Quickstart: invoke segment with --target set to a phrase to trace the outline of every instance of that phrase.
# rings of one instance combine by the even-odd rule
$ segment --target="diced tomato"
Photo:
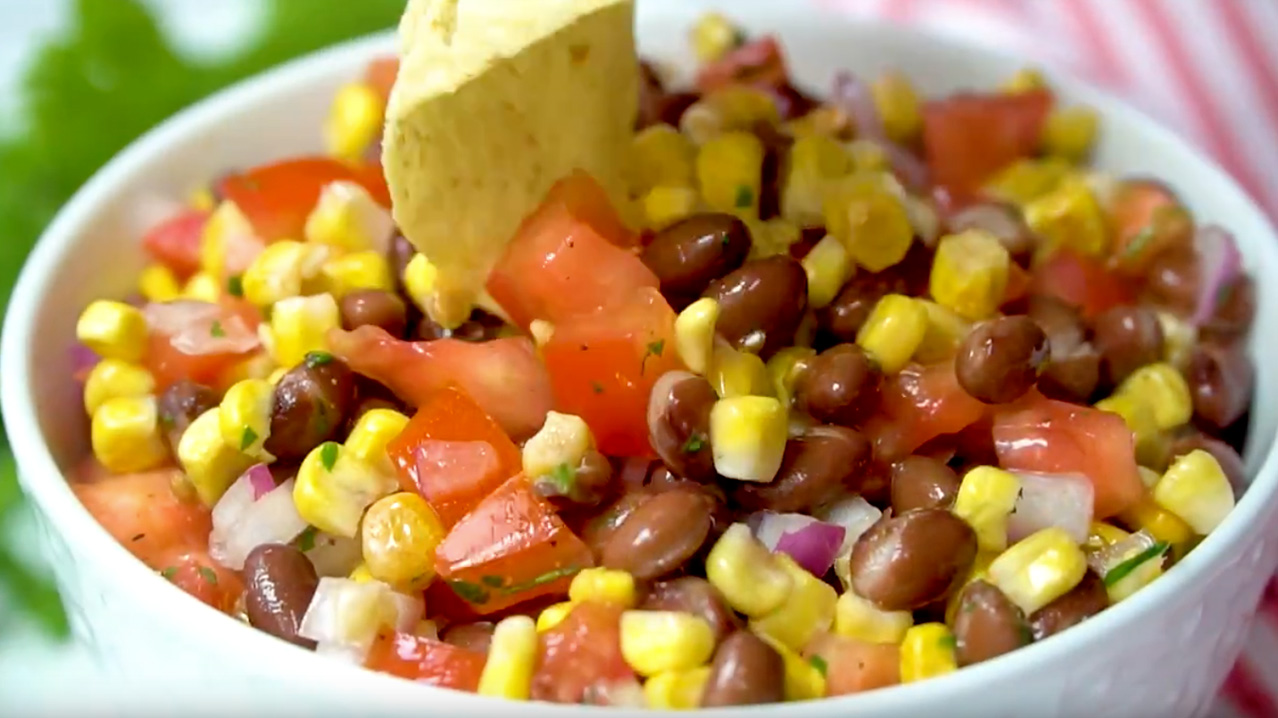
[[[1091,259],[1068,249],[1062,249],[1054,252],[1034,270],[1031,288],[1031,293],[1054,297],[1079,308],[1086,318],[1091,318],[1114,306],[1132,303],[1134,299],[1131,283],[1109,273],[1100,261]]]
[[[989,94],[963,93],[927,103],[924,109],[923,145],[933,181],[958,195],[975,193],[993,174],[1015,160],[1029,155],[1037,148],[1043,125],[1052,106],[1052,96],[1044,90],[1013,94]]]
[[[404,490],[420,493],[435,509],[446,527],[450,527],[506,480],[521,470],[521,452],[500,427],[462,390],[455,386],[447,386],[434,394],[427,402],[421,405],[407,426],[388,446],[388,452],[398,471],[400,484]]]
[[[572,578],[579,570],[593,566],[591,551],[559,518],[550,504],[534,492],[530,484],[521,474],[508,481],[487,497],[451,529],[436,551],[435,566],[438,574],[456,594],[471,604],[478,613],[487,615],[512,605],[545,595],[565,593]]]
[[[283,239],[301,239],[307,217],[314,207],[324,186],[336,181],[350,181],[360,183],[382,205],[390,207],[389,193],[379,168],[374,165],[348,165],[329,158],[313,158],[294,159],[257,167],[240,174],[231,175],[221,182],[219,189],[223,196],[234,202],[250,221],[256,233],[267,242]]]
[[[160,560],[162,567],[158,569],[163,577],[188,594],[223,613],[232,614],[245,590],[240,574],[219,564],[211,558],[203,544],[199,546],[175,549]]]
[[[1122,183],[1109,205],[1111,231],[1114,238],[1114,247],[1110,265],[1124,274],[1143,276],[1153,259],[1174,246],[1189,246],[1192,240],[1193,224],[1192,218],[1169,189],[1156,181],[1135,180]]]
[[[476,691],[486,660],[485,654],[416,635],[396,632],[380,633],[371,648],[365,664],[369,669],[430,685],[472,692]]]
[[[92,466],[81,468],[81,477],[93,476],[91,480],[73,483],[72,489],[86,509],[108,533],[139,559],[153,569],[159,570],[165,567],[162,562],[175,550],[207,545],[212,526],[210,510],[201,504],[181,502],[172,492],[171,483],[181,472],[175,468],[125,475],[111,475],[93,461]]]
[[[142,243],[144,251],[154,260],[166,266],[183,280],[199,270],[199,252],[202,233],[209,216],[208,212],[196,210],[185,210],[158,224],[145,234]]]
[[[410,405],[419,406],[430,400],[434,393],[451,383],[459,386],[516,441],[527,439],[540,428],[553,403],[549,377],[545,368],[537,358],[531,341],[521,336],[474,343],[450,338],[423,342],[407,342],[395,338],[380,328],[366,325],[352,331],[334,330],[328,334],[329,349],[356,372],[381,382]]]
[[[400,64],[399,57],[390,56],[376,59],[370,63],[365,73],[364,81],[380,95],[384,101],[388,99],[398,74]]]
[[[681,368],[674,342],[674,312],[656,289],[643,289],[623,304],[587,315],[579,315],[555,327],[551,340],[541,350],[553,387],[556,405],[560,410],[581,416],[591,428],[601,452],[611,456],[640,456],[650,454],[646,415],[648,400],[654,383],[665,372]]]
[[[1123,419],[1116,414],[1074,404],[1042,398],[1029,404],[1019,403],[1016,408],[995,415],[992,433],[1000,464],[1006,469],[1048,473],[1080,473],[1090,478],[1095,490],[1095,518],[1102,519],[1116,515],[1140,499],[1144,490],[1135,458],[1133,435]]]
[[[597,703],[598,694],[608,685],[635,678],[621,654],[619,624],[622,608],[616,605],[591,602],[583,602],[576,606],[561,623],[541,635],[538,661],[532,684],[532,699],[568,704]]]
[[[765,36],[753,41],[742,44],[719,59],[702,67],[699,71],[696,80],[697,88],[704,93],[713,91],[735,83],[764,88],[780,88],[788,84],[788,71],[780,43],[772,36]]]
[[[896,644],[875,644],[832,634],[820,634],[805,647],[802,655],[810,660],[818,655],[826,667],[827,696],[837,696],[894,685],[900,682],[900,647]]]
[[[875,446],[875,457],[881,461],[888,462],[907,456],[924,444],[939,436],[958,432],[981,418],[985,411],[985,405],[967,394],[957,382],[952,361],[925,366],[910,365],[884,382],[881,392],[881,413],[868,422],[865,429]]]

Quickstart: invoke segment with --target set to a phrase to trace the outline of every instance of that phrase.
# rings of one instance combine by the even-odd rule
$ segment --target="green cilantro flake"
[[[591,381],[591,388],[595,394],[600,394],[604,393],[604,387],[600,383],[596,381]]]
[[[296,544],[298,549],[303,552],[308,552],[315,548],[315,541],[318,530],[313,526],[309,526],[296,538]]]
[[[206,582],[212,585],[217,585],[218,581],[216,573],[210,568],[206,566],[200,566],[198,569],[199,574],[204,580]]]
[[[245,451],[256,442],[259,436],[251,427],[245,427],[242,436],[240,444],[240,450],[241,452]]]
[[[507,585],[502,592],[507,595],[514,595],[525,592],[560,579],[577,574],[583,568],[574,566],[553,570],[522,583]]]
[[[305,364],[309,369],[328,364],[334,361],[334,356],[330,353],[323,351],[313,351],[306,354],[305,359]]]
[[[954,634],[948,633],[939,639],[938,643],[942,648],[953,651],[957,649],[957,640]]]
[[[682,452],[686,454],[693,454],[702,450],[705,444],[704,439],[700,434],[693,433],[682,446]]]
[[[163,569],[160,573],[160,575],[167,580],[172,580],[176,574],[178,569],[174,566],[170,566]]]
[[[210,330],[210,335],[215,338],[222,338],[226,336],[224,328],[219,320],[215,320],[212,324]]]
[[[486,575],[481,577],[480,582],[485,585],[494,588],[501,588],[504,584],[504,580],[498,576]]]
[[[1109,570],[1102,581],[1107,588],[1113,586],[1128,576],[1140,566],[1146,562],[1161,556],[1168,550],[1169,544],[1165,542],[1159,542],[1136,555],[1120,563]]]
[[[754,193],[751,187],[747,185],[742,185],[737,188],[734,203],[735,207],[741,209],[749,208],[753,204],[754,198]]]
[[[230,276],[227,282],[227,291],[231,296],[238,297],[244,297],[243,281],[240,275]]]
[[[1122,258],[1126,260],[1131,260],[1138,256],[1142,253],[1155,237],[1156,233],[1152,225],[1148,225],[1137,233],[1122,251]]]
[[[548,476],[552,480],[560,494],[566,496],[570,494],[575,483],[575,473],[570,465],[566,463],[561,463],[554,467]]]
[[[664,350],[665,340],[663,339],[651,342],[647,344],[645,353],[641,361],[641,375],[645,370],[647,361],[650,357],[654,356],[658,357],[662,356]]]
[[[490,597],[489,591],[482,586],[462,580],[449,580],[448,584],[453,591],[461,598],[469,603],[479,605],[485,604],[489,601]]]
[[[325,469],[331,472],[333,469],[338,458],[339,450],[338,444],[330,441],[325,443],[321,448],[320,453],[321,462]]]
[[[828,672],[828,663],[821,655],[813,655],[809,660],[810,664],[823,676],[826,676]]]

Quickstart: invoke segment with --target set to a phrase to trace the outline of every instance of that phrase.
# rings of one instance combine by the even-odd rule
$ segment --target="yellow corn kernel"
[[[564,601],[547,607],[540,612],[537,619],[536,626],[538,632],[545,632],[555,627],[565,620],[576,604],[570,601]]]
[[[971,323],[951,309],[932,301],[920,299],[918,301],[927,312],[927,327],[922,341],[914,352],[914,360],[924,364],[937,363],[951,358],[956,354],[960,345],[971,329]]]
[[[703,619],[686,612],[667,611],[627,610],[622,614],[620,622],[620,649],[625,662],[637,673],[646,677],[669,671],[689,670],[700,666],[710,659],[716,646],[713,628]]]
[[[549,411],[541,429],[525,443],[522,452],[522,465],[525,475],[531,479],[552,474],[561,466],[566,465],[571,468],[577,467],[594,444],[593,436],[586,422],[578,416]]]
[[[1000,90],[1009,94],[1014,94],[1047,88],[1046,79],[1037,68],[1023,68],[1019,70],[1000,86]]]
[[[357,290],[379,290],[390,291],[394,289],[394,281],[389,263],[385,255],[376,251],[361,251],[348,253],[328,260],[321,269],[326,287],[337,299]]]
[[[786,122],[783,126],[784,132],[795,139],[813,135],[820,135],[838,138],[846,138],[853,128],[852,120],[847,111],[834,105],[820,105],[801,117]]]
[[[267,379],[273,386],[278,384],[281,379],[291,370],[287,367],[278,367],[271,371],[267,378]]]
[[[696,211],[699,200],[696,190],[690,186],[680,185],[661,185],[651,189],[644,194],[641,200],[647,228],[654,230],[661,230],[691,215]]]
[[[255,461],[224,440],[221,430],[220,407],[215,407],[198,416],[182,435],[177,448],[177,459],[201,501],[208,506],[213,506],[226,490]]]
[[[702,102],[709,106],[717,116],[723,130],[728,131],[743,130],[752,132],[758,124],[777,125],[780,121],[780,114],[775,101],[771,95],[761,89],[744,84],[733,84],[713,90],[704,96]]]
[[[581,571],[573,578],[568,593],[570,601],[577,602],[590,601],[615,604],[628,608],[633,608],[637,600],[635,581],[633,577],[625,571],[603,568],[589,568]]]
[[[890,294],[880,299],[858,332],[856,342],[874,359],[885,374],[895,373],[904,368],[923,341],[928,327],[927,309],[918,300],[904,295]]]
[[[365,83],[348,83],[340,88],[335,96],[323,127],[324,141],[327,154],[342,160],[358,161],[375,141],[381,131],[385,108],[384,101],[377,91]]]
[[[944,623],[926,623],[908,628],[901,644],[900,667],[900,678],[902,683],[908,683],[936,677],[953,672],[958,668],[955,651],[956,645],[955,637]]]
[[[710,209],[746,217],[757,217],[762,177],[764,150],[761,140],[753,133],[742,131],[730,131],[709,140],[700,148],[696,160],[696,171],[702,197]]]
[[[335,247],[344,251],[372,251],[387,253],[396,226],[389,212],[374,199],[362,185],[348,181],[336,181],[325,186],[315,206],[304,225],[304,237],[308,242]]]
[[[664,710],[689,710],[699,707],[702,692],[711,674],[711,668],[707,666],[679,671],[667,671],[653,676],[643,683],[644,695],[649,709]]]
[[[1146,489],[1152,489],[1161,477],[1159,473],[1143,465],[1138,465],[1137,470],[1142,482]]]
[[[719,315],[719,303],[709,296],[698,300],[687,306],[677,317],[675,323],[675,337],[676,347],[679,357],[691,371],[704,375],[709,370],[714,349],[714,334]]]
[[[929,287],[931,295],[936,302],[968,320],[976,321],[992,316],[1003,302],[1008,280],[1010,257],[1006,249],[995,236],[982,230],[973,229],[943,237],[938,244],[931,271]]]
[[[702,16],[694,25],[691,31],[691,44],[698,61],[703,64],[714,62],[742,43],[742,37],[740,32],[726,16],[716,12],[710,12]]]
[[[753,260],[772,256],[789,254],[790,247],[802,238],[802,229],[796,224],[780,216],[762,222],[756,218],[746,218],[746,223],[750,230],[752,243],[748,259]]]
[[[495,626],[486,662],[480,677],[477,691],[479,695],[497,697],[515,700],[529,700],[532,680],[538,652],[538,639],[534,621],[527,616],[515,615],[503,619]]]
[[[764,616],[753,618],[749,621],[750,629],[757,634],[769,636],[795,650],[801,650],[817,633],[829,630],[834,621],[838,596],[833,588],[800,566],[788,554],[778,553],[777,560],[792,579],[792,588],[785,600],[778,608]]]
[[[1160,311],[1157,314],[1164,338],[1164,350],[1163,355],[1164,361],[1182,370],[1188,365],[1190,356],[1198,341],[1198,331],[1194,325],[1170,312]]]
[[[1156,542],[1146,534],[1132,534],[1132,538],[1117,551],[1112,547],[1101,569],[1110,604],[1116,604],[1128,598],[1158,578],[1163,574],[1164,559],[1168,545]]]
[[[1062,248],[1068,248],[1087,256],[1096,257],[1104,256],[1108,252],[1110,245],[1107,226],[1100,204],[1085,182],[1067,181],[1052,191],[1026,204],[1024,210],[1026,225],[1043,238],[1042,251],[1047,252]]]
[[[1168,544],[1178,554],[1182,553],[1194,538],[1194,530],[1184,521],[1174,514],[1158,505],[1151,496],[1146,495],[1139,501],[1119,514],[1117,518],[1132,531],[1144,531],[1158,541]]]
[[[1046,119],[1041,139],[1042,148],[1047,154],[1073,162],[1079,162],[1087,157],[1095,141],[1099,123],[1098,116],[1094,110],[1085,106],[1075,106],[1053,110]]]
[[[1235,497],[1227,476],[1213,455],[1203,449],[1196,449],[1187,454],[1176,458],[1154,487],[1152,493],[1154,501],[1163,508],[1182,519],[1199,535],[1207,535],[1223,521],[1234,507]]]
[[[721,398],[748,396],[772,396],[772,383],[764,362],[758,355],[745,351],[741,351],[724,344],[714,347],[706,376]]]
[[[180,297],[182,290],[181,285],[176,275],[167,266],[160,264],[150,264],[141,271],[138,281],[138,291],[148,302],[166,302],[174,300]]]
[[[387,474],[356,458],[335,442],[327,442],[311,450],[299,468],[294,487],[294,498],[298,514],[310,524],[329,534],[350,538],[355,538],[365,509],[375,501],[395,491],[399,486],[393,474]]]
[[[913,241],[914,234],[903,200],[875,174],[868,175],[855,175],[831,184],[823,199],[823,212],[828,232],[842,240],[856,264],[872,272],[879,272],[897,264],[905,257]]]
[[[1128,532],[1107,522],[1093,521],[1089,529],[1089,534],[1083,548],[1088,552],[1094,552],[1122,541],[1131,536]]]
[[[394,473],[394,469],[387,452],[387,445],[401,433],[409,422],[409,418],[400,412],[391,409],[379,408],[367,411],[359,418],[346,439],[345,449],[352,457],[371,466],[375,469],[389,475]]]
[[[989,581],[988,574],[988,568],[997,554],[993,552],[980,551],[959,588],[951,591],[946,602],[946,608],[945,621],[947,625],[953,626],[956,615],[961,602],[962,589],[976,580]]]
[[[816,356],[816,351],[810,347],[799,346],[785,348],[779,351],[768,360],[766,367],[770,376],[775,394],[786,407],[790,406],[796,384],[799,378],[806,369],[809,361]]]
[[[327,347],[326,335],[329,330],[340,326],[339,310],[335,300],[329,293],[304,297],[290,297],[274,304],[270,319],[269,342],[270,354],[277,364],[291,367],[301,363],[309,352],[326,351]]]
[[[1000,590],[1027,615],[1031,614],[1074,588],[1083,577],[1087,569],[1086,557],[1067,532],[1058,527],[1050,527],[1032,534],[1001,553],[988,567],[989,581]]]
[[[1118,393],[1095,403],[1095,408],[1117,414],[1122,417],[1133,433],[1137,461],[1142,464],[1157,464],[1166,444],[1166,438],[1159,429],[1152,407],[1142,398],[1129,393]]]
[[[429,307],[433,305],[437,274],[437,268],[422,254],[416,254],[405,267],[402,278],[406,292],[421,311],[427,311]]]
[[[187,206],[192,209],[204,212],[212,212],[216,206],[216,200],[210,188],[201,186],[194,189],[188,194],[187,201]]]
[[[214,275],[201,271],[194,274],[188,279],[181,291],[181,298],[185,299],[215,303],[220,299],[222,292],[222,285]]]
[[[364,562],[373,578],[389,584],[423,589],[435,577],[434,562],[435,550],[445,537],[447,531],[434,509],[419,494],[412,492],[401,492],[386,496],[372,503],[364,515],[361,525],[361,543]]]
[[[1126,378],[1117,389],[1116,394],[1129,396],[1150,406],[1157,428],[1164,430],[1174,429],[1188,423],[1193,413],[1193,401],[1187,384],[1181,373],[1171,364],[1161,362],[1141,367]]]
[[[372,575],[366,563],[360,563],[349,575],[349,580],[359,583],[366,583],[377,580]]]
[[[148,329],[145,318],[140,310],[122,302],[106,300],[97,300],[88,305],[79,317],[76,327],[77,339],[88,348],[101,357],[121,360],[127,362],[136,362],[141,359],[147,347]]]
[[[820,134],[809,134],[797,138],[791,148],[786,161],[781,194],[781,212],[783,217],[799,224],[813,226],[823,224],[824,198],[831,181],[846,175],[854,169],[852,156],[844,144],[831,136]]]
[[[759,637],[775,649],[782,658],[785,672],[784,683],[784,698],[787,702],[812,700],[825,697],[827,688],[827,681],[824,673],[793,649],[768,636]]]
[[[247,379],[238,382],[227,389],[220,404],[219,423],[223,441],[248,456],[268,461],[274,458],[262,448],[269,437],[274,396],[274,386],[265,380]]]
[[[782,605],[793,587],[793,578],[772,553],[756,538],[745,524],[732,524],[716,542],[706,558],[706,578],[723,596],[726,602],[735,610],[747,616],[754,617],[767,615]]]
[[[234,202],[225,199],[217,207],[206,222],[201,235],[199,251],[199,259],[200,271],[216,279],[225,276],[228,240],[233,237],[256,237],[255,232],[247,217]]]
[[[756,396],[737,396],[719,399],[712,408],[710,415],[710,433],[715,469],[723,476],[741,481],[766,482],[772,481],[780,467],[788,435],[787,411],[776,398]]]
[[[532,336],[535,346],[539,349],[547,345],[553,337],[554,331],[554,324],[545,320],[535,319],[530,322],[529,329],[529,334]]]
[[[1021,483],[1014,474],[991,466],[979,466],[967,472],[962,479],[954,504],[953,513],[968,522],[976,532],[979,549],[987,551],[1001,551],[1007,547],[1007,520],[1015,505],[1021,489]]]
[[[819,309],[831,303],[856,269],[851,256],[843,242],[833,235],[828,235],[814,245],[801,262],[808,279],[808,303],[814,309]]]
[[[657,187],[668,186],[691,186],[694,181],[694,161],[696,149],[687,138],[674,127],[664,124],[657,124],[639,131],[632,140],[631,155],[633,175],[631,189],[637,195],[642,195]]]
[[[85,379],[84,392],[84,404],[87,415],[93,416],[101,405],[110,400],[121,397],[143,397],[151,394],[155,388],[155,382],[151,373],[141,366],[116,359],[103,359],[92,368]]]
[[[834,631],[839,635],[871,643],[901,643],[908,629],[913,625],[913,617],[910,611],[884,611],[865,599],[857,595],[851,590],[847,590],[839,597],[835,608]]]
[[[922,127],[922,117],[918,95],[906,76],[898,72],[887,72],[878,77],[872,84],[871,89],[875,105],[882,120],[883,128],[890,139],[903,143],[910,142]]]
[[[109,399],[102,403],[92,415],[91,428],[91,442],[94,455],[103,466],[113,473],[134,473],[154,468],[163,464],[168,457],[168,450],[158,425],[158,409],[154,396],[122,396]]]
[[[250,264],[241,277],[241,286],[245,299],[259,307],[266,307],[284,299],[303,295],[315,287],[321,269],[332,253],[328,247],[289,240],[282,240],[268,245]]]
[[[1071,169],[1069,163],[1053,158],[1039,160],[1025,159],[1016,161],[993,176],[987,183],[984,189],[990,197],[1023,207],[1030,202],[1056,189],[1069,174]]]
[[[891,170],[891,162],[880,143],[865,139],[857,139],[846,144],[847,151],[851,157],[854,170],[858,172],[886,172]]]

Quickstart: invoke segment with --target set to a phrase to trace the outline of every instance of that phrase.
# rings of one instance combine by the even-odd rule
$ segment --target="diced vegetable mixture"
[[[1036,73],[1020,73],[999,90],[921,98],[904,75],[840,75],[826,100],[790,83],[781,46],[710,15],[694,28],[693,43],[704,64],[692,89],[669,90],[647,65],[633,143],[632,197],[644,226],[628,228],[589,175],[566,176],[508,246],[486,285],[492,301],[459,327],[443,327],[424,314],[437,271],[397,232],[377,157],[382,116],[396,64],[384,59],[338,94],[325,129],[330,157],[303,157],[227,174],[141,238],[151,263],[138,278],[139,301],[95,300],[79,318],[77,355],[94,453],[73,488],[106,529],[149,567],[201,601],[286,642],[409,680],[507,698],[678,709],[816,699],[931,678],[1051,638],[1151,584],[1227,518],[1244,483],[1239,453],[1253,382],[1245,344],[1256,296],[1229,231],[1199,224],[1170,188],[1153,179],[1113,177],[1087,168],[1098,120],[1090,108],[1062,105]]]

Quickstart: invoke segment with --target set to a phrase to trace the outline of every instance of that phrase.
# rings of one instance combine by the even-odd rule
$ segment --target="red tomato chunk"
[[[371,649],[365,664],[370,669],[430,685],[473,692],[477,690],[486,659],[484,654],[434,640],[405,633],[391,632],[379,634]]]
[[[1043,90],[1015,94],[988,94],[966,93],[927,103],[923,113],[923,145],[934,182],[960,194],[973,194],[996,172],[1017,159],[1030,155],[1037,147],[1044,123],[1052,105],[1052,96]]]
[[[620,606],[585,601],[576,606],[562,622],[541,635],[537,666],[532,685],[532,699],[571,704],[598,703],[600,695],[612,684],[635,677],[621,655],[619,622],[622,611]]]

